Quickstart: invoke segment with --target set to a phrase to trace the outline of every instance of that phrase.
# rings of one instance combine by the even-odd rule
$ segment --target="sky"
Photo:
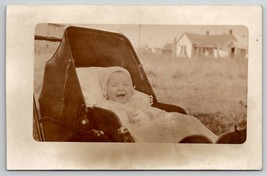
[[[85,27],[88,27],[103,30],[107,30],[112,32],[116,32],[124,34],[131,42],[134,47],[142,46],[147,45],[153,48],[161,48],[167,43],[172,43],[175,37],[178,39],[184,32],[199,34],[206,34],[208,30],[210,35],[229,33],[229,30],[232,30],[238,41],[244,45],[247,45],[248,39],[248,29],[244,26],[215,26],[216,25],[210,26],[204,25],[200,26],[196,26],[190,25],[192,26],[182,25],[85,25]]]
[[[220,26],[211,25],[213,26],[201,25],[158,25],[146,25],[142,24],[136,25],[129,24],[129,25],[125,24],[121,25],[109,24],[98,25],[88,24],[78,25],[80,24],[66,24],[65,27],[70,26],[77,26],[96,29],[101,30],[113,32],[120,33],[126,36],[130,41],[132,45],[136,48],[141,47],[146,45],[152,48],[152,49],[157,48],[162,48],[165,44],[174,42],[174,38],[180,39],[178,38],[185,32],[199,34],[205,34],[208,30],[210,35],[229,33],[229,30],[232,30],[233,35],[235,36],[239,43],[243,46],[248,46],[248,29],[244,26],[233,26],[228,25]],[[45,32],[45,25],[39,25],[36,29],[36,34],[42,35],[46,35]],[[61,32],[56,31],[57,33],[53,34],[49,31],[49,35],[56,35],[53,37],[62,37],[58,35],[63,35],[64,31],[63,27]]]

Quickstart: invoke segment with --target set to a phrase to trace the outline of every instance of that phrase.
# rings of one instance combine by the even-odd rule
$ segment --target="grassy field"
[[[218,59],[212,58],[198,58],[192,59],[178,58],[174,61],[169,58],[138,55],[143,65],[155,93],[160,102],[175,104],[180,106],[185,109],[187,113],[196,116],[204,124],[214,132],[219,135],[234,130],[235,125],[243,129],[246,125],[247,109],[247,59],[243,58],[222,58]]]
[[[160,102],[168,103],[177,105],[185,109],[187,113],[196,116],[201,122],[218,135],[235,130],[234,129],[235,124],[240,128],[246,127],[247,109],[247,59],[241,58],[236,58],[232,59],[228,58],[220,59],[208,58],[186,59],[178,58],[174,61],[167,57],[150,55],[150,56],[139,55],[139,58],[144,67],[146,73],[157,97]],[[35,41],[35,48],[34,89],[36,100],[39,96],[42,85],[45,62],[52,57],[59,44],[58,42]]]

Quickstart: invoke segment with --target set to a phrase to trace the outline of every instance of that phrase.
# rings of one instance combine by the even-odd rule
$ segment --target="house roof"
[[[219,44],[222,47],[227,47],[224,45],[227,45],[232,42],[236,42],[237,41],[235,37],[232,35],[225,34],[219,35],[205,35],[189,33],[184,33],[192,43],[192,44],[199,45],[212,46],[216,46],[216,48]]]
[[[243,49],[247,49],[248,45],[247,47],[247,43],[235,42],[233,42],[233,46],[237,47],[235,48]]]

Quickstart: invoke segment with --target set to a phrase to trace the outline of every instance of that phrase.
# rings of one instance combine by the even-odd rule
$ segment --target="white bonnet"
[[[127,74],[129,78],[131,85],[133,85],[130,73],[124,68],[122,67],[116,66],[111,67],[107,68],[102,76],[99,81],[100,81],[100,83],[102,90],[103,96],[106,98],[108,98],[107,93],[107,85],[109,78],[110,77],[112,73],[117,72],[123,72]]]

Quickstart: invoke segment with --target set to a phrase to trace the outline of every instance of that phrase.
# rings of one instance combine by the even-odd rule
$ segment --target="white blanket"
[[[100,104],[98,104],[99,107],[111,110],[118,116],[122,123],[122,125],[128,129],[135,139],[136,142],[142,142],[165,143],[175,143],[180,141],[184,138],[193,135],[203,135],[210,139],[214,144],[219,137],[213,133],[197,119],[195,117],[178,113],[168,113],[164,111],[166,113],[162,113],[161,112],[162,116],[158,116],[152,119],[148,119],[150,118],[142,110],[138,109],[133,113],[136,113],[136,119],[141,119],[132,124],[129,120],[129,112],[131,108],[127,107],[127,105],[122,104],[110,101],[104,101]],[[160,111],[156,107],[155,110]]]

